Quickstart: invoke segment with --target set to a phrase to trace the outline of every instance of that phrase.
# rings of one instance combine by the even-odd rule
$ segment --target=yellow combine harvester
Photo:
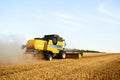
[[[62,37],[58,36],[60,35],[52,34],[54,35],[46,35],[42,38],[35,38],[31,40],[28,40],[26,45],[23,47],[26,47],[26,52],[28,53],[33,52],[35,54],[43,54],[43,55],[47,60],[51,61],[53,57],[54,58],[55,57],[61,59],[65,59],[66,57],[71,58],[69,57],[73,58],[71,57],[79,58],[80,54],[78,53],[73,53],[75,54],[70,53],[66,53],[65,48],[65,44],[66,46],[65,41]]]

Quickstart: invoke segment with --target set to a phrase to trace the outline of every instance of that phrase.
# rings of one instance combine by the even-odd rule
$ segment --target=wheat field
[[[87,54],[86,52],[85,57],[84,57],[80,59],[67,59],[61,60],[55,59],[51,61],[41,60],[34,61],[29,63],[7,64],[1,64],[0,67],[0,80],[120,80],[120,54],[101,54],[97,55],[93,54]]]

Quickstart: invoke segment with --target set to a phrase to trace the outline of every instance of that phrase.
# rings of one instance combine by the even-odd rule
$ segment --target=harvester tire
[[[58,42],[56,37],[55,36],[52,40],[53,44],[56,45],[57,43]]]
[[[80,54],[82,58],[83,56],[83,52],[81,50]]]
[[[49,61],[53,60],[52,59],[52,55],[48,54],[47,56],[46,54],[46,59]]]
[[[60,51],[59,56],[58,54],[59,59],[65,59],[66,57],[65,51]]]

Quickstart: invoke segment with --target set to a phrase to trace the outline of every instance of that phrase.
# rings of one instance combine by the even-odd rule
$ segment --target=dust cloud
[[[6,35],[0,34],[0,64],[5,64],[20,63],[28,62],[32,61],[33,57],[32,59],[32,56],[28,56],[27,54],[27,56],[24,54],[25,50],[22,50],[21,47],[25,39],[25,38],[19,35]]]

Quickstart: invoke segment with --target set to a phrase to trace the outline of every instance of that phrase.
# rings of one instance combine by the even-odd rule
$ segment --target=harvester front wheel
[[[57,56],[61,59],[65,59],[66,57],[65,51],[60,51],[59,56]]]
[[[46,57],[47,60],[51,61],[52,59],[52,55],[48,54]]]

